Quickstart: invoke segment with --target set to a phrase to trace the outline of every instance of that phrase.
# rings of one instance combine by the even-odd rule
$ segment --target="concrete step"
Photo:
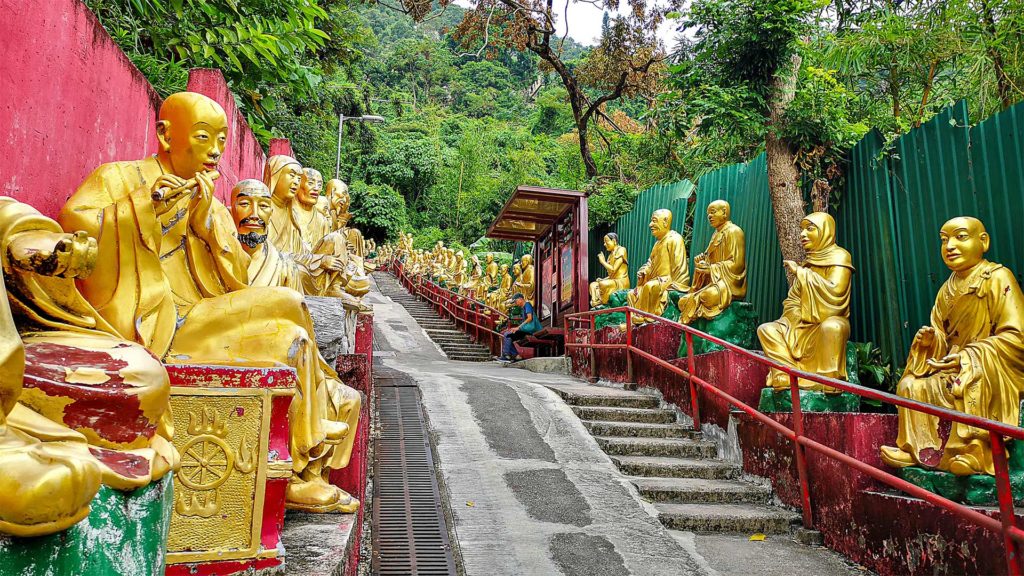
[[[555,387],[551,387],[567,404],[576,406],[639,408],[659,408],[661,399],[653,395],[637,393],[633,394],[620,393],[616,394],[580,394],[566,391]]]
[[[593,436],[632,438],[683,438],[700,439],[703,435],[698,431],[692,430],[678,424],[656,424],[629,422],[596,421],[584,420],[583,423]]]
[[[493,359],[489,356],[491,355],[480,356],[458,355],[449,355],[449,360],[455,361],[478,362],[489,362]]]
[[[461,337],[451,336],[441,336],[431,335],[431,339],[436,343],[440,345],[449,343],[454,344],[468,344],[472,343],[470,339],[465,336]]]
[[[670,424],[676,422],[676,415],[674,411],[661,409],[620,408],[602,407],[570,406],[574,413],[582,420],[594,420]]]
[[[692,478],[634,478],[633,482],[641,496],[654,502],[679,503],[742,503],[767,504],[771,496],[771,490],[767,487],[737,480],[715,480]]]
[[[790,532],[791,526],[800,521],[800,515],[783,509],[764,505],[738,504],[681,504],[659,503],[654,505],[658,513],[659,520],[669,529],[697,532],[784,534]]]
[[[608,455],[635,456],[662,456],[684,458],[713,458],[717,456],[717,447],[714,443],[687,439],[653,438],[624,438],[594,437],[598,444]]]
[[[741,470],[739,466],[718,460],[708,460],[668,457],[636,456],[611,456],[612,461],[616,464],[622,473],[631,476],[655,477],[664,478],[690,478],[723,480],[728,479],[735,479],[740,476]]]

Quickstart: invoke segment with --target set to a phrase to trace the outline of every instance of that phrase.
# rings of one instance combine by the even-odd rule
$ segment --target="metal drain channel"
[[[419,396],[420,391],[409,376],[394,370],[383,369],[375,379],[379,393],[379,411],[380,433],[376,448],[372,573],[381,576],[399,575],[408,576],[456,575],[456,571],[443,510]]]

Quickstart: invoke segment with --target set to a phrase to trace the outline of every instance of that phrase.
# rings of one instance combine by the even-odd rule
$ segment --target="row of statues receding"
[[[929,325],[917,331],[897,392],[899,396],[1017,426],[1020,421],[1020,397],[1024,387],[1024,297],[1012,271],[984,258],[991,241],[981,221],[961,216],[948,221],[938,233],[941,256],[951,273],[937,295]],[[627,252],[614,233],[606,234],[599,262],[608,274],[590,284],[591,307],[607,306],[615,293],[623,294],[625,304],[658,317],[673,303],[683,324],[718,318],[747,295],[746,249],[743,231],[731,220],[729,203],[719,200],[709,204],[706,215],[714,231],[706,250],[695,256],[691,279],[683,237],[671,229],[672,213],[664,209],[654,211],[648,227],[656,240],[647,262],[638,269],[635,287],[630,288]],[[850,303],[854,267],[850,253],[836,244],[836,223],[830,215],[818,212],[807,215],[801,222],[801,242],[807,257],[801,262],[783,261],[791,282],[780,319],[757,327],[757,335],[766,357],[796,370],[847,381],[847,344],[850,334]],[[892,467],[923,466],[963,475],[995,473],[987,431],[954,422],[947,441],[939,433],[939,418],[900,407],[896,445],[882,447],[882,459]],[[502,269],[499,274],[490,256],[483,274],[477,260],[467,281],[461,253],[453,254],[439,243],[431,254],[412,249],[412,236],[404,236],[396,247],[386,247],[389,258],[408,253],[407,269],[447,281],[471,296],[485,294],[486,303],[500,307],[511,290],[534,296],[532,264],[525,256],[515,281]],[[776,390],[789,390],[791,377],[783,370],[771,369],[765,385]],[[799,377],[799,389],[834,394],[840,391],[827,385]],[[638,325],[651,319],[636,313],[632,318]]]
[[[177,467],[166,364],[218,364],[259,367],[286,366],[297,370],[298,389],[289,408],[292,475],[285,494],[288,508],[317,512],[355,511],[360,502],[328,481],[329,471],[348,466],[360,412],[360,393],[345,385],[319,353],[304,295],[337,296],[351,310],[366,310],[359,299],[369,288],[364,257],[372,247],[349,223],[349,198],[345,183],[332,179],[321,197],[322,177],[286,156],[270,157],[263,180],[244,180],[233,188],[230,209],[214,197],[214,180],[228,140],[228,119],[217,102],[196,93],[177,93],[161,105],[156,129],[159,151],[149,158],[100,165],[74,192],[55,221],[16,199],[0,198],[0,251],[6,295],[0,306],[0,532],[26,537],[61,531],[84,518],[100,484],[128,491],[159,479]]]

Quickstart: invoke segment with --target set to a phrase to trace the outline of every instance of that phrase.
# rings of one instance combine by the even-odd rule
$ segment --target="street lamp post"
[[[343,136],[344,124],[347,121],[351,121],[375,123],[381,123],[385,121],[384,117],[373,115],[365,115],[357,117],[347,117],[343,114],[339,114],[339,130],[337,146],[336,171],[335,178],[340,178],[340,167],[341,145]]]

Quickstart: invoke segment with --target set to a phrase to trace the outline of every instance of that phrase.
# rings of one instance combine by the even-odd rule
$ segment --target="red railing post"
[[[694,430],[701,431],[701,423],[698,387],[694,380],[694,376],[695,366],[693,350],[693,335],[688,331],[684,331],[687,349],[687,363],[688,379],[691,403],[691,408]]]
[[[1002,534],[1008,571],[1011,576],[1019,576],[1021,572],[1021,561],[1017,545],[1010,533],[1011,529],[1015,528],[1015,515],[1012,490],[1009,475],[1005,446],[1002,436],[995,432],[989,432],[995,475],[997,493],[1000,510],[1000,518],[1002,526]]]
[[[794,441],[794,447],[801,490],[802,516],[804,528],[813,530],[813,521],[810,497],[809,479],[804,446],[800,443],[804,435],[804,431],[800,401],[798,378],[793,374],[789,374],[792,408],[793,428],[795,436]]]
[[[626,311],[626,350],[627,372],[627,381],[635,384],[633,361],[633,334],[632,330],[633,326],[632,319],[632,312],[628,308]]]
[[[596,383],[599,379],[597,372],[596,349],[592,346],[595,342],[596,330],[595,331],[596,324],[594,316],[589,318],[590,322],[588,332],[588,341],[590,353],[590,376],[589,380]]]

